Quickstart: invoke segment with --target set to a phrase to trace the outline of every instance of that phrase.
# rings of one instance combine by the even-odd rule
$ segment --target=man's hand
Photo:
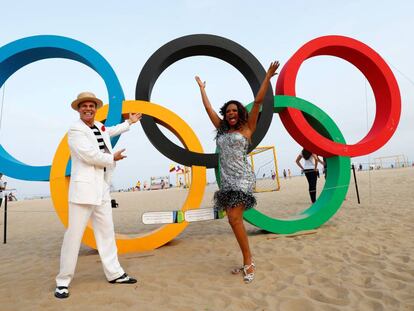
[[[135,123],[139,121],[142,117],[142,114],[140,113],[134,113],[136,114],[129,113],[129,117],[128,122],[130,125]]]
[[[127,149],[122,149],[118,151],[116,151],[113,155],[114,161],[118,161],[123,159],[127,157],[126,155],[122,155],[122,151],[123,152]]]

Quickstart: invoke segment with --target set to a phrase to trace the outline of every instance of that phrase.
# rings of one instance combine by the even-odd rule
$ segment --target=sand
[[[153,251],[120,255],[121,264],[128,273],[138,278],[139,282],[133,285],[113,285],[106,282],[97,252],[85,246],[81,248],[76,273],[70,289],[71,296],[64,301],[53,297],[54,279],[59,269],[59,258],[64,229],[57,216],[49,199],[10,202],[8,218],[8,243],[0,245],[0,310],[204,310],[389,310],[414,310],[414,176],[414,168],[357,172],[362,204],[357,203],[353,180],[347,197],[338,213],[320,228],[302,235],[284,236],[266,233],[257,228],[247,224],[248,233],[257,268],[256,278],[250,285],[243,284],[241,276],[230,275],[230,270],[241,263],[240,251],[226,219],[191,224],[180,236],[166,245]],[[117,232],[132,234],[152,230],[155,226],[145,226],[139,221],[142,211],[177,209],[185,199],[186,189],[172,189],[147,192],[117,193],[113,195],[121,206],[113,212]],[[258,208],[274,216],[292,215],[308,207],[309,201],[304,176],[281,181],[281,191],[258,194]],[[214,186],[209,186],[203,200],[203,207],[210,207]],[[318,182],[318,189],[322,189],[323,177]],[[3,232],[4,221],[1,215],[0,228]]]

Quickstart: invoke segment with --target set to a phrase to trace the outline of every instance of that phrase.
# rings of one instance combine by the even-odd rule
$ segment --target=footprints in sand
[[[301,259],[296,257],[276,257],[276,262],[277,260],[278,265],[285,266],[299,265],[304,263],[305,262]]]
[[[363,300],[358,303],[358,310],[371,311],[381,311],[386,310],[383,305],[380,302],[371,300]]]
[[[319,309],[314,308],[314,306],[311,301],[307,300],[303,298],[295,298],[297,299],[286,300],[281,302],[280,306],[280,310],[283,311],[298,311],[305,310],[310,311],[317,310]]]
[[[305,291],[308,297],[314,300],[325,303],[341,306],[347,306],[350,302],[349,295],[349,291],[344,288],[336,287],[332,286],[332,287],[321,288],[315,289],[317,288],[310,288]]]
[[[278,310],[371,310],[412,310],[412,298],[408,297],[406,293],[414,291],[414,271],[410,267],[410,255],[393,254],[377,244],[361,243],[357,241],[354,246],[346,242],[347,247],[322,254],[314,253],[309,257],[275,256],[272,273],[278,275],[278,284],[283,284],[279,288],[278,295],[279,299]],[[320,262],[314,258],[321,257]]]

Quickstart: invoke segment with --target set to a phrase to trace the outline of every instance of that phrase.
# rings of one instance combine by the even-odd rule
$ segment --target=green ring
[[[334,156],[326,159],[329,172],[323,189],[316,201],[308,208],[293,218],[285,219],[272,218],[253,208],[248,210],[244,214],[244,219],[248,222],[260,228],[273,233],[285,234],[289,234],[300,231],[314,229],[320,226],[329,220],[339,209],[344,200],[349,187],[350,177],[350,157],[340,156]],[[345,139],[339,129],[331,118],[323,111],[311,103],[300,98],[290,96],[276,95],[274,98],[274,112],[278,113],[288,107],[299,109],[304,113],[307,120],[319,133],[336,142],[345,143]],[[218,168],[215,170],[217,183],[220,185],[220,162]],[[251,103],[245,107],[249,112],[253,104]]]

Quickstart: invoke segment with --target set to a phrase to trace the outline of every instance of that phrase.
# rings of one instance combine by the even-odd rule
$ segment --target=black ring
[[[260,86],[266,75],[266,71],[257,59],[246,49],[235,42],[225,38],[217,36],[204,34],[198,34],[181,37],[169,42],[158,49],[148,60],[145,64],[137,80],[135,96],[136,100],[141,100],[150,101],[152,90],[156,81],[163,71],[176,61],[193,56],[210,56],[223,60],[236,68],[245,78],[248,82],[254,95],[258,92]],[[153,117],[143,115],[141,122],[142,126],[145,133],[153,145],[165,156],[178,163],[188,166],[205,166],[208,168],[214,168],[218,166],[218,155],[215,153],[198,153],[187,150],[171,142],[161,131],[158,127]],[[252,143],[248,151],[249,152],[255,148],[261,141],[267,132],[273,117],[273,92],[270,84],[264,100],[262,108],[262,112],[259,117],[255,131],[252,137]]]

